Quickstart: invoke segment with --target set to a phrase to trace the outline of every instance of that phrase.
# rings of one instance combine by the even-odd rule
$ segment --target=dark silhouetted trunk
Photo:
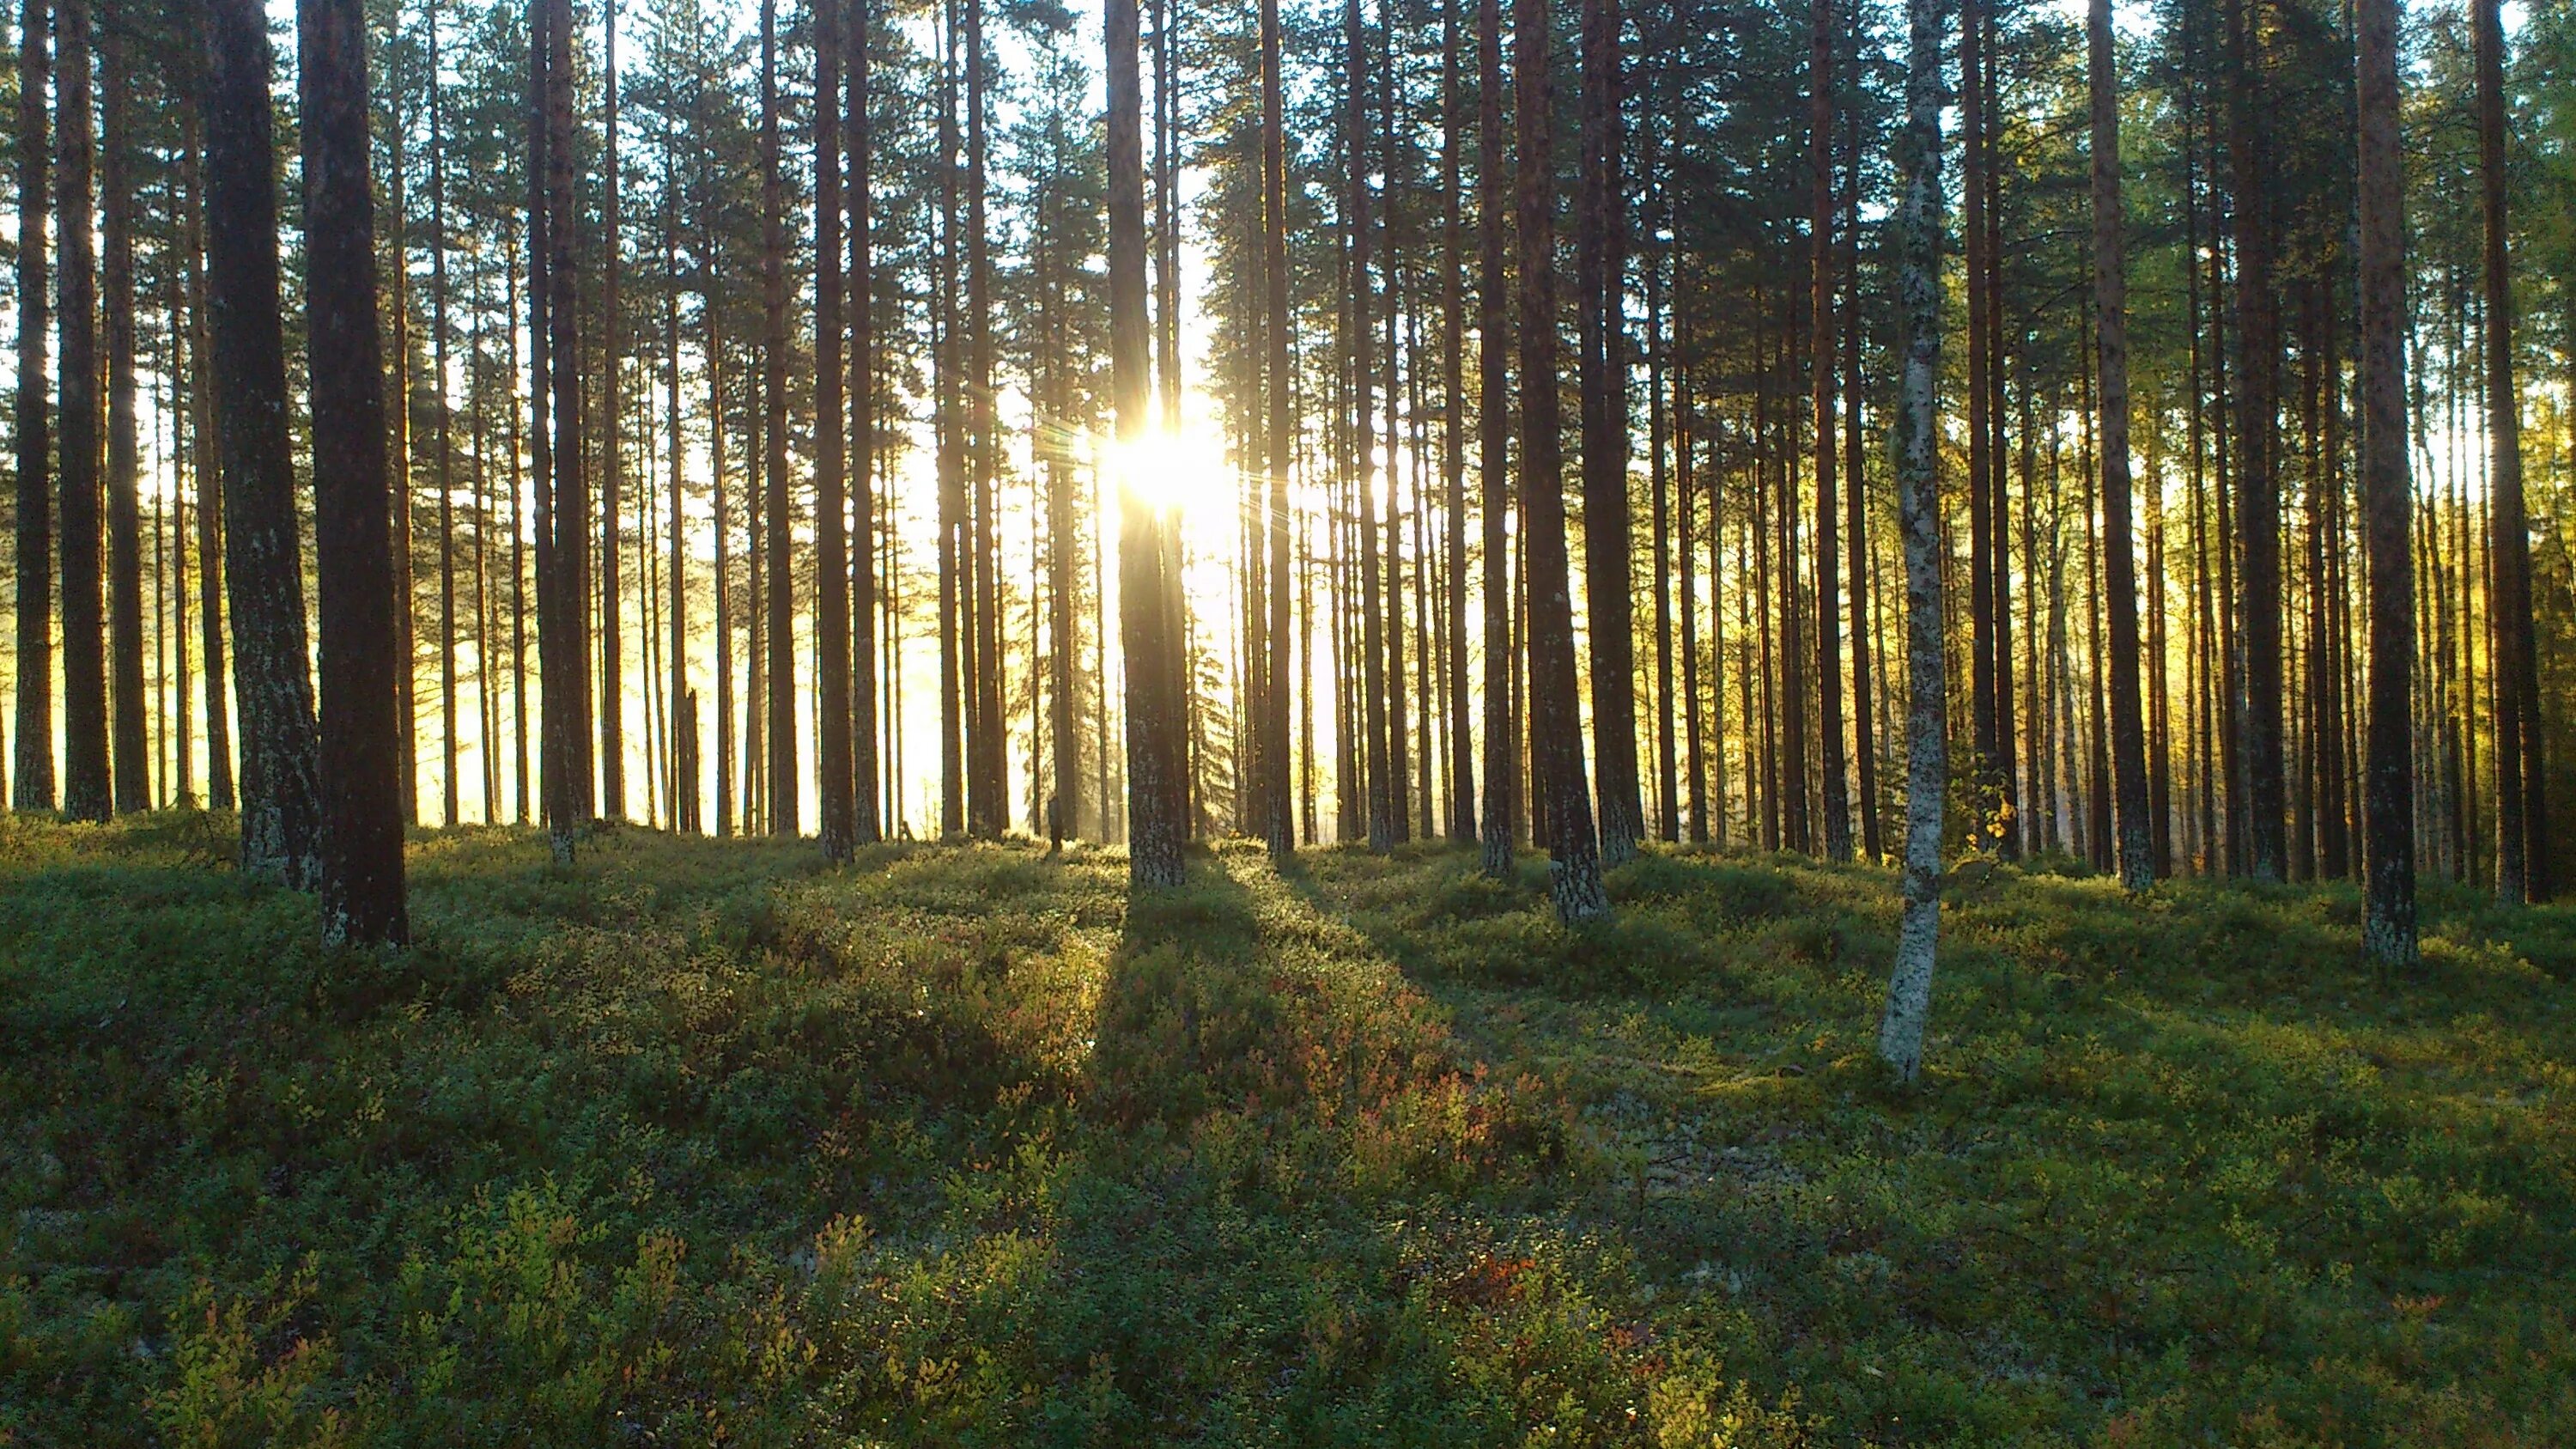
[[[1577,253],[1580,332],[1581,455],[1594,750],[1599,776],[1601,864],[1612,867],[1633,857],[1644,832],[1636,732],[1633,608],[1629,580],[1631,537],[1627,482],[1629,420],[1624,310],[1624,196],[1619,88],[1621,31],[1618,0],[1584,0]]]
[[[2154,878],[2149,822],[2131,497],[2126,280],[2117,82],[2109,0],[2092,0],[2088,7],[2088,63],[2092,162],[2093,260],[2098,362],[2099,451],[2103,501],[2105,606],[2109,615],[2109,741],[2116,807],[2117,862],[2122,883],[2133,892],[2148,889]]]
[[[876,437],[874,341],[872,305],[874,277],[870,209],[869,52],[873,0],[850,0],[845,46],[849,252],[847,298],[849,312],[848,395],[852,411],[849,432],[858,444],[849,477],[853,524],[850,595],[850,736],[852,767],[852,839],[857,844],[875,843],[885,834],[879,799],[881,770],[877,736],[878,623],[875,524],[877,513],[873,464]]]
[[[399,665],[394,612],[391,522],[369,168],[365,11],[362,0],[299,0],[299,75],[304,142],[305,216],[319,620],[320,767],[325,813],[322,881],[323,935],[328,942],[400,943],[407,939],[395,678]]]
[[[767,750],[763,764],[768,786],[768,823],[771,834],[793,838],[800,830],[800,798],[796,726],[799,709],[795,686],[787,400],[788,335],[775,0],[763,0],[761,15],[761,116],[763,339],[763,523],[767,585],[765,604]]]
[[[2260,112],[2269,97],[2261,0],[2229,0],[2228,15],[2232,41],[2231,151],[2237,208],[2236,255],[2239,424],[2237,429],[2236,514],[2241,571],[2239,604],[2243,669],[2242,777],[2247,784],[2245,840],[2249,873],[2258,880],[2283,880],[2287,865],[2282,706],[2282,621],[2276,421],[2278,302],[2273,285],[2272,118]]]
[[[15,269],[18,334],[14,430],[16,478],[15,710],[17,734],[12,805],[19,811],[52,811],[56,802],[53,703],[53,511],[49,485],[48,328],[49,310],[45,220],[50,177],[47,139],[48,7],[46,0],[26,0],[22,7],[18,117],[18,246]],[[223,707],[210,698],[210,712],[219,716]],[[219,688],[220,672],[209,675]]]
[[[816,96],[814,109],[816,306],[815,439],[815,618],[816,755],[820,835],[827,859],[845,861],[855,845],[855,798],[852,779],[850,632],[844,507],[846,440],[844,413],[843,280],[839,80],[843,0],[819,0],[814,17]]]
[[[2506,128],[2503,94],[2503,40],[2497,0],[2476,0],[2471,7],[2475,34],[2482,193],[2486,420],[2488,429],[2496,698],[2495,756],[2498,797],[2497,897],[2507,904],[2548,898],[2543,720],[2538,679],[2530,546],[2512,353],[2514,315],[2508,268]]]
[[[1832,123],[1834,110],[1832,91],[1833,8],[1830,0],[1811,0],[1812,32],[1810,51],[1811,277],[1811,379],[1816,476],[1817,661],[1820,711],[1819,728],[1824,850],[1829,860],[1848,861],[1853,852],[1842,696],[1836,457],[1834,282]]]
[[[2410,715],[2415,627],[2405,380],[2405,241],[2396,0],[2355,0],[2358,120],[2359,277],[2361,310],[2362,484],[2366,536],[2370,664],[2364,763],[2364,947],[2379,962],[2410,967],[2418,958],[2414,855],[2414,777]]]
[[[136,373],[132,79],[124,51],[123,27],[131,22],[119,14],[101,35],[103,239],[102,294],[107,390],[108,595],[114,808],[118,813],[141,812],[152,807],[143,612]]]
[[[1508,303],[1506,269],[1506,197],[1501,20],[1501,0],[1478,0],[1479,91],[1479,402],[1483,628],[1484,632],[1482,866],[1488,876],[1508,878],[1518,824],[1518,743],[1514,736],[1511,694],[1515,679],[1509,534]]]
[[[90,0],[63,0],[57,13],[60,68],[57,80],[57,234],[61,255],[58,285],[61,350],[58,415],[60,445],[59,576],[64,702],[64,812],[75,820],[106,820],[112,807],[102,585],[99,367],[93,233],[93,158]]]

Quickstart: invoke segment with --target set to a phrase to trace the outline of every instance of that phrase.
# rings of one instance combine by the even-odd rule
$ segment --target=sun
[[[1177,431],[1156,426],[1127,442],[1104,438],[1097,444],[1106,474],[1122,492],[1130,492],[1158,509],[1177,510],[1186,514],[1212,504],[1233,505],[1234,471],[1220,436],[1195,417]]]

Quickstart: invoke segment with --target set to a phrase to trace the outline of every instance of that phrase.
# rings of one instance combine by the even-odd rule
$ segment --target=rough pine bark
[[[1467,637],[1466,460],[1464,240],[1462,73],[1460,3],[1454,0],[1442,8],[1442,161],[1444,209],[1441,367],[1445,398],[1442,457],[1445,498],[1445,603],[1442,659],[1447,710],[1448,824],[1452,840],[1463,845],[1476,840],[1474,743],[1470,717]],[[1286,516],[1284,492],[1274,499],[1273,518]],[[1288,466],[1283,452],[1274,469],[1283,480]],[[1273,561],[1285,560],[1284,547]]]
[[[1527,573],[1533,774],[1545,798],[1554,903],[1561,919],[1570,923],[1605,916],[1609,909],[1595,837],[1581,742],[1563,496],[1554,229],[1555,196],[1552,137],[1551,27],[1547,0],[1516,0],[1515,31],[1522,439],[1521,502]]]
[[[1908,0],[1909,68],[1900,168],[1904,188],[1897,218],[1899,313],[1902,365],[1895,430],[1900,513],[1907,583],[1909,672],[1907,830],[1901,879],[1902,909],[1893,971],[1880,1032],[1879,1052],[1903,1083],[1919,1078],[1935,967],[1947,755],[1937,463],[1938,431],[1935,398],[1940,346],[1940,72],[1938,0]]]
[[[2282,694],[2282,616],[2276,388],[2278,375],[2278,302],[2273,283],[2271,117],[2260,112],[2269,94],[2261,0],[2229,0],[2232,78],[2230,151],[2239,206],[2236,232],[2238,329],[2237,548],[2241,560],[2239,605],[2243,669],[2242,777],[2247,783],[2244,836],[2249,874],[2259,880],[2284,880],[2287,863]]]
[[[270,93],[271,49],[261,0],[212,0],[207,9],[206,205],[210,342],[220,442],[227,570],[242,743],[240,820],[243,870],[303,891],[319,884],[321,823],[316,739],[288,429]]]
[[[551,470],[550,515],[540,526],[551,533],[549,547],[539,560],[541,597],[552,606],[552,636],[541,663],[547,754],[557,762],[549,771],[555,794],[547,816],[556,857],[568,862],[576,832],[592,823],[595,812],[589,664],[589,500],[583,441],[580,315],[577,269],[571,0],[540,0],[545,14],[543,85],[547,342]]]
[[[2109,0],[2089,0],[2087,25],[2091,147],[2093,257],[2104,536],[2104,577],[2110,641],[2110,750],[2114,788],[2118,871],[2125,888],[2147,890],[2154,878],[2141,689],[2140,649],[2131,489],[2126,276],[2117,82]]]
[[[2361,468],[2366,542],[2370,663],[2363,775],[2364,949],[2381,964],[2411,967],[2419,957],[2415,889],[2413,740],[2410,716],[2415,631],[2404,357],[2406,320],[2402,142],[2399,123],[2398,0],[2355,0],[2357,83],[2357,166],[2362,410]]]
[[[623,608],[621,518],[623,486],[623,369],[626,358],[626,334],[620,300],[622,249],[619,71],[617,51],[618,0],[605,0],[603,7],[604,153],[601,166],[601,325],[603,333],[599,447],[601,462],[597,615],[599,622],[597,744],[602,813],[613,821],[627,817],[624,759]]]
[[[49,488],[48,331],[49,310],[45,219],[49,186],[47,98],[49,8],[45,0],[23,0],[19,54],[17,248],[15,274],[18,330],[14,430],[16,479],[15,558],[15,705],[16,747],[12,803],[17,811],[50,812],[56,804],[53,705],[52,501]]]
[[[299,0],[299,82],[302,127],[319,626],[320,722],[319,782],[323,789],[322,920],[325,941],[399,944],[407,939],[399,765],[401,742],[395,677],[400,664],[393,594],[391,515],[369,164],[365,11],[363,0]]]

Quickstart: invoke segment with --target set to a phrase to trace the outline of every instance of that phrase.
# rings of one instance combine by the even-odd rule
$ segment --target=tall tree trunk
[[[1161,518],[1128,475],[1120,477],[1120,633],[1126,659],[1127,765],[1131,889],[1177,888],[1183,881],[1182,845],[1187,827],[1181,813],[1179,720],[1170,712],[1179,641],[1169,634]],[[1151,373],[1146,296],[1143,155],[1138,0],[1106,0],[1105,29],[1108,112],[1107,137],[1112,398],[1122,462],[1130,460],[1147,427]]]
[[[2238,504],[2245,709],[2243,777],[2248,781],[2246,841],[2250,874],[2259,880],[2283,880],[2287,861],[2282,738],[2282,626],[2275,388],[2278,373],[2277,300],[2273,290],[2270,119],[2257,109],[2268,101],[2262,0],[2229,0],[2229,20],[2234,39],[2231,155],[2238,203],[2237,256],[2239,375]]]
[[[2409,966],[2418,959],[2414,870],[2414,778],[2410,716],[2415,628],[2405,393],[2405,245],[2396,0],[2356,0],[2359,244],[2363,426],[2361,453],[2368,568],[2370,665],[2364,777],[2364,947],[2376,961]]]
[[[1920,1076],[1934,971],[1939,919],[1939,882],[1947,761],[1937,465],[1938,425],[1934,399],[1940,347],[1940,136],[1941,74],[1938,0],[1908,0],[1909,64],[1906,123],[1900,159],[1903,193],[1896,224],[1900,248],[1899,315],[1903,367],[1896,428],[1899,498],[1907,577],[1909,679],[1907,828],[1899,935],[1879,1043],[1880,1054],[1904,1083]]]
[[[1000,563],[995,521],[998,462],[991,316],[992,269],[987,231],[987,52],[983,30],[983,0],[963,0],[965,61],[966,221],[967,456],[972,477],[967,554],[973,599],[969,608],[973,668],[968,684],[974,695],[967,740],[968,828],[977,837],[998,838],[1007,820],[1005,745],[1009,727],[1002,703],[1003,665],[997,573]]]
[[[142,597],[134,273],[134,199],[131,170],[133,77],[126,61],[124,27],[131,22],[115,13],[100,38],[103,135],[100,168],[104,219],[102,271],[107,395],[108,600],[111,665],[113,803],[118,814],[148,810],[152,805]]]
[[[1509,701],[1516,672],[1511,630],[1513,589],[1510,576],[1509,489],[1508,336],[1501,0],[1478,0],[1479,93],[1479,402],[1484,680],[1483,692],[1484,780],[1481,841],[1483,870],[1499,880],[1510,875],[1518,818],[1518,749]]]
[[[1365,66],[1367,50],[1359,0],[1344,0],[1345,115],[1343,141],[1348,171],[1345,227],[1348,235],[1350,308],[1346,333],[1351,358],[1352,424],[1350,443],[1353,484],[1358,494],[1357,534],[1361,619],[1363,760],[1369,846],[1382,852],[1394,843],[1393,802],[1389,777],[1385,620],[1379,574],[1375,496],[1373,386],[1374,291],[1371,287]]]
[[[2116,800],[2118,869],[2124,886],[2133,891],[2147,890],[2154,878],[2149,822],[2131,497],[2126,278],[2117,80],[2109,0],[2089,0],[2087,25],[2091,139],[2093,251],[2101,470],[2103,501],[2105,607],[2109,614],[2109,672],[2110,750]]]
[[[771,833],[791,839],[800,832],[796,729],[799,707],[795,688],[787,398],[788,337],[775,0],[762,0],[761,116],[763,339],[763,514],[766,575],[767,752],[763,763],[768,785],[768,822]]]
[[[1864,440],[1860,268],[1860,204],[1862,161],[1856,110],[1846,108],[1844,123],[1846,145],[1844,264],[1847,292],[1843,315],[1844,412],[1847,472],[1844,492],[1851,634],[1852,710],[1862,853],[1872,861],[1882,859],[1876,725],[1874,716],[1869,544]],[[1850,29],[1856,56],[1860,21],[1856,15]]]
[[[821,841],[827,860],[846,861],[855,845],[849,601],[844,506],[846,442],[844,413],[843,284],[839,63],[842,53],[842,0],[818,0],[814,20],[816,87],[814,106],[816,307],[815,438],[815,615],[816,757]]]
[[[407,939],[395,678],[398,665],[369,156],[365,12],[362,0],[299,0],[299,84],[303,133],[320,654],[320,782],[325,810],[321,890],[325,941],[399,944]],[[444,372],[437,395],[444,416]]]
[[[425,19],[429,76],[430,149],[432,382],[430,399],[436,436],[434,472],[438,494],[442,740],[442,823],[452,828],[460,819],[460,805],[453,495],[453,413],[448,390],[449,358],[448,282],[445,183],[444,88],[438,84],[440,48],[438,5],[431,0]],[[378,397],[373,416],[382,422],[382,399]]]
[[[1644,275],[1648,368],[1650,485],[1652,524],[1652,584],[1655,611],[1656,697],[1657,836],[1667,843],[1677,843],[1682,837],[1681,764],[1676,725],[1676,691],[1671,573],[1673,562],[1673,474],[1668,463],[1673,434],[1667,410],[1668,334],[1664,317],[1664,248],[1650,253]],[[1655,201],[1648,215],[1650,228],[1660,224],[1661,177],[1651,179]],[[1689,550],[1688,495],[1685,487],[1681,500],[1684,519],[1682,550],[1686,567]],[[1682,722],[1696,740],[1696,722]],[[1655,164],[1650,145],[1648,166]]]
[[[15,709],[16,737],[13,807],[26,812],[50,812],[56,804],[53,704],[53,547],[49,465],[46,219],[48,186],[47,97],[49,7],[46,0],[24,0],[21,11],[18,116],[18,245],[15,268],[18,331],[14,432],[16,479]],[[220,687],[220,656],[210,656],[210,690]],[[210,691],[210,714],[219,718],[223,708]],[[192,128],[195,109],[182,107]]]
[[[1840,600],[1836,490],[1834,243],[1835,196],[1832,157],[1833,94],[1832,89],[1833,11],[1831,0],[1811,0],[1812,34],[1810,50],[1811,274],[1811,379],[1816,475],[1817,663],[1820,705],[1819,738],[1822,770],[1823,847],[1829,860],[1848,861],[1853,854],[1841,679]]]
[[[597,609],[599,628],[598,760],[603,814],[612,821],[627,818],[625,781],[621,513],[623,486],[623,372],[628,347],[620,297],[623,243],[621,207],[622,177],[617,26],[619,0],[604,0],[602,7],[604,54],[604,149],[602,161],[601,411],[598,448],[601,460],[600,527]]]
[[[1563,502],[1554,229],[1556,208],[1552,135],[1551,24],[1546,0],[1515,0],[1522,441],[1521,508],[1527,555],[1532,751],[1536,788],[1545,795],[1554,902],[1560,918],[1568,923],[1604,916],[1609,910],[1595,838],[1581,742]]]
[[[551,485],[550,548],[540,559],[540,595],[553,605],[553,637],[542,665],[548,751],[561,762],[550,772],[556,793],[548,814],[557,860],[569,861],[575,833],[595,818],[592,712],[589,671],[589,497],[583,445],[580,324],[576,264],[571,0],[540,0],[544,7],[545,87],[546,268]]]
[[[210,327],[222,460],[228,576],[243,749],[241,789],[242,866],[247,871],[304,891],[319,884],[322,819],[286,404],[270,92],[271,53],[264,7],[256,0],[214,0],[210,5],[205,99]]]
[[[874,480],[876,409],[871,213],[870,48],[874,0],[848,0],[850,11],[846,37],[846,125],[850,256],[848,265],[850,434],[858,444],[850,491],[853,526],[850,592],[850,735],[852,766],[852,838],[855,844],[877,843],[885,833],[879,799],[881,768],[877,739],[878,607],[875,536],[877,508]]]
[[[1474,748],[1468,679],[1466,497],[1467,410],[1464,377],[1465,281],[1463,159],[1467,122],[1462,112],[1463,75],[1461,5],[1455,0],[1442,9],[1443,330],[1441,347],[1445,398],[1442,448],[1446,536],[1444,657],[1449,789],[1448,827],[1452,840],[1463,845],[1477,840]],[[1274,500],[1274,518],[1285,513],[1284,493]],[[1283,479],[1287,465],[1284,450],[1276,467]]]
[[[959,235],[955,56],[956,0],[943,0],[938,138],[939,236],[932,284],[938,297],[932,310],[938,490],[941,753],[941,835],[952,838],[967,829],[972,705],[965,692],[972,684],[972,592],[961,571],[972,566],[966,554],[968,507],[960,434],[965,408],[959,390],[957,263]]]
[[[92,172],[93,158],[90,0],[62,0],[57,13],[60,64],[57,88],[57,235],[61,250],[58,290],[62,359],[59,381],[60,477],[60,591],[64,702],[64,810],[72,819],[104,821],[112,810],[101,564],[100,411]]]
[[[1991,494],[2000,471],[1992,446],[1989,324],[1993,315],[1986,297],[1996,278],[1988,256],[1989,227],[1987,221],[1990,122],[1987,113],[1984,0],[1963,0],[1961,27],[1962,192],[1967,308],[1966,367],[1969,522],[1968,568],[1973,779],[1988,794],[1998,791],[1997,766],[2003,755],[1997,678],[1993,580],[1997,547]],[[1983,818],[1993,802],[1980,800],[1978,830],[1996,844],[2013,834],[2010,821]],[[1981,848],[1990,842],[1982,837],[1973,843]]]
[[[2498,0],[2476,0],[2471,9],[2475,34],[2483,225],[2485,382],[2489,460],[2496,695],[2495,754],[2498,799],[2497,896],[2505,904],[2548,899],[2544,738],[2538,677],[2529,528],[2522,471],[2518,403],[2513,374],[2513,304],[2508,270],[2503,45]]]
[[[1295,848],[1290,779],[1292,692],[1301,692],[1306,681],[1297,676],[1290,635],[1291,541],[1290,477],[1296,445],[1289,272],[1287,254],[1287,190],[1281,36],[1278,0],[1262,0],[1260,13],[1262,136],[1263,254],[1268,383],[1267,427],[1269,572],[1267,595],[1269,659],[1263,697],[1267,718],[1262,732],[1268,813],[1262,827],[1273,860],[1287,860]]]
[[[1644,832],[1636,738],[1633,618],[1629,576],[1631,535],[1627,492],[1628,414],[1624,312],[1624,194],[1619,86],[1621,28],[1618,0],[1583,0],[1582,85],[1577,248],[1580,332],[1581,453],[1594,748],[1599,774],[1601,864],[1612,867],[1632,857]]]

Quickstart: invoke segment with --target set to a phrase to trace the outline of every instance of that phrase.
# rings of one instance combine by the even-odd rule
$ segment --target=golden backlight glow
[[[1186,516],[1213,506],[1232,507],[1236,482],[1221,438],[1203,422],[1203,412],[1178,431],[1153,426],[1126,443],[1105,437],[1096,442],[1107,476],[1116,482],[1120,493],[1131,493],[1158,509],[1177,509]]]

